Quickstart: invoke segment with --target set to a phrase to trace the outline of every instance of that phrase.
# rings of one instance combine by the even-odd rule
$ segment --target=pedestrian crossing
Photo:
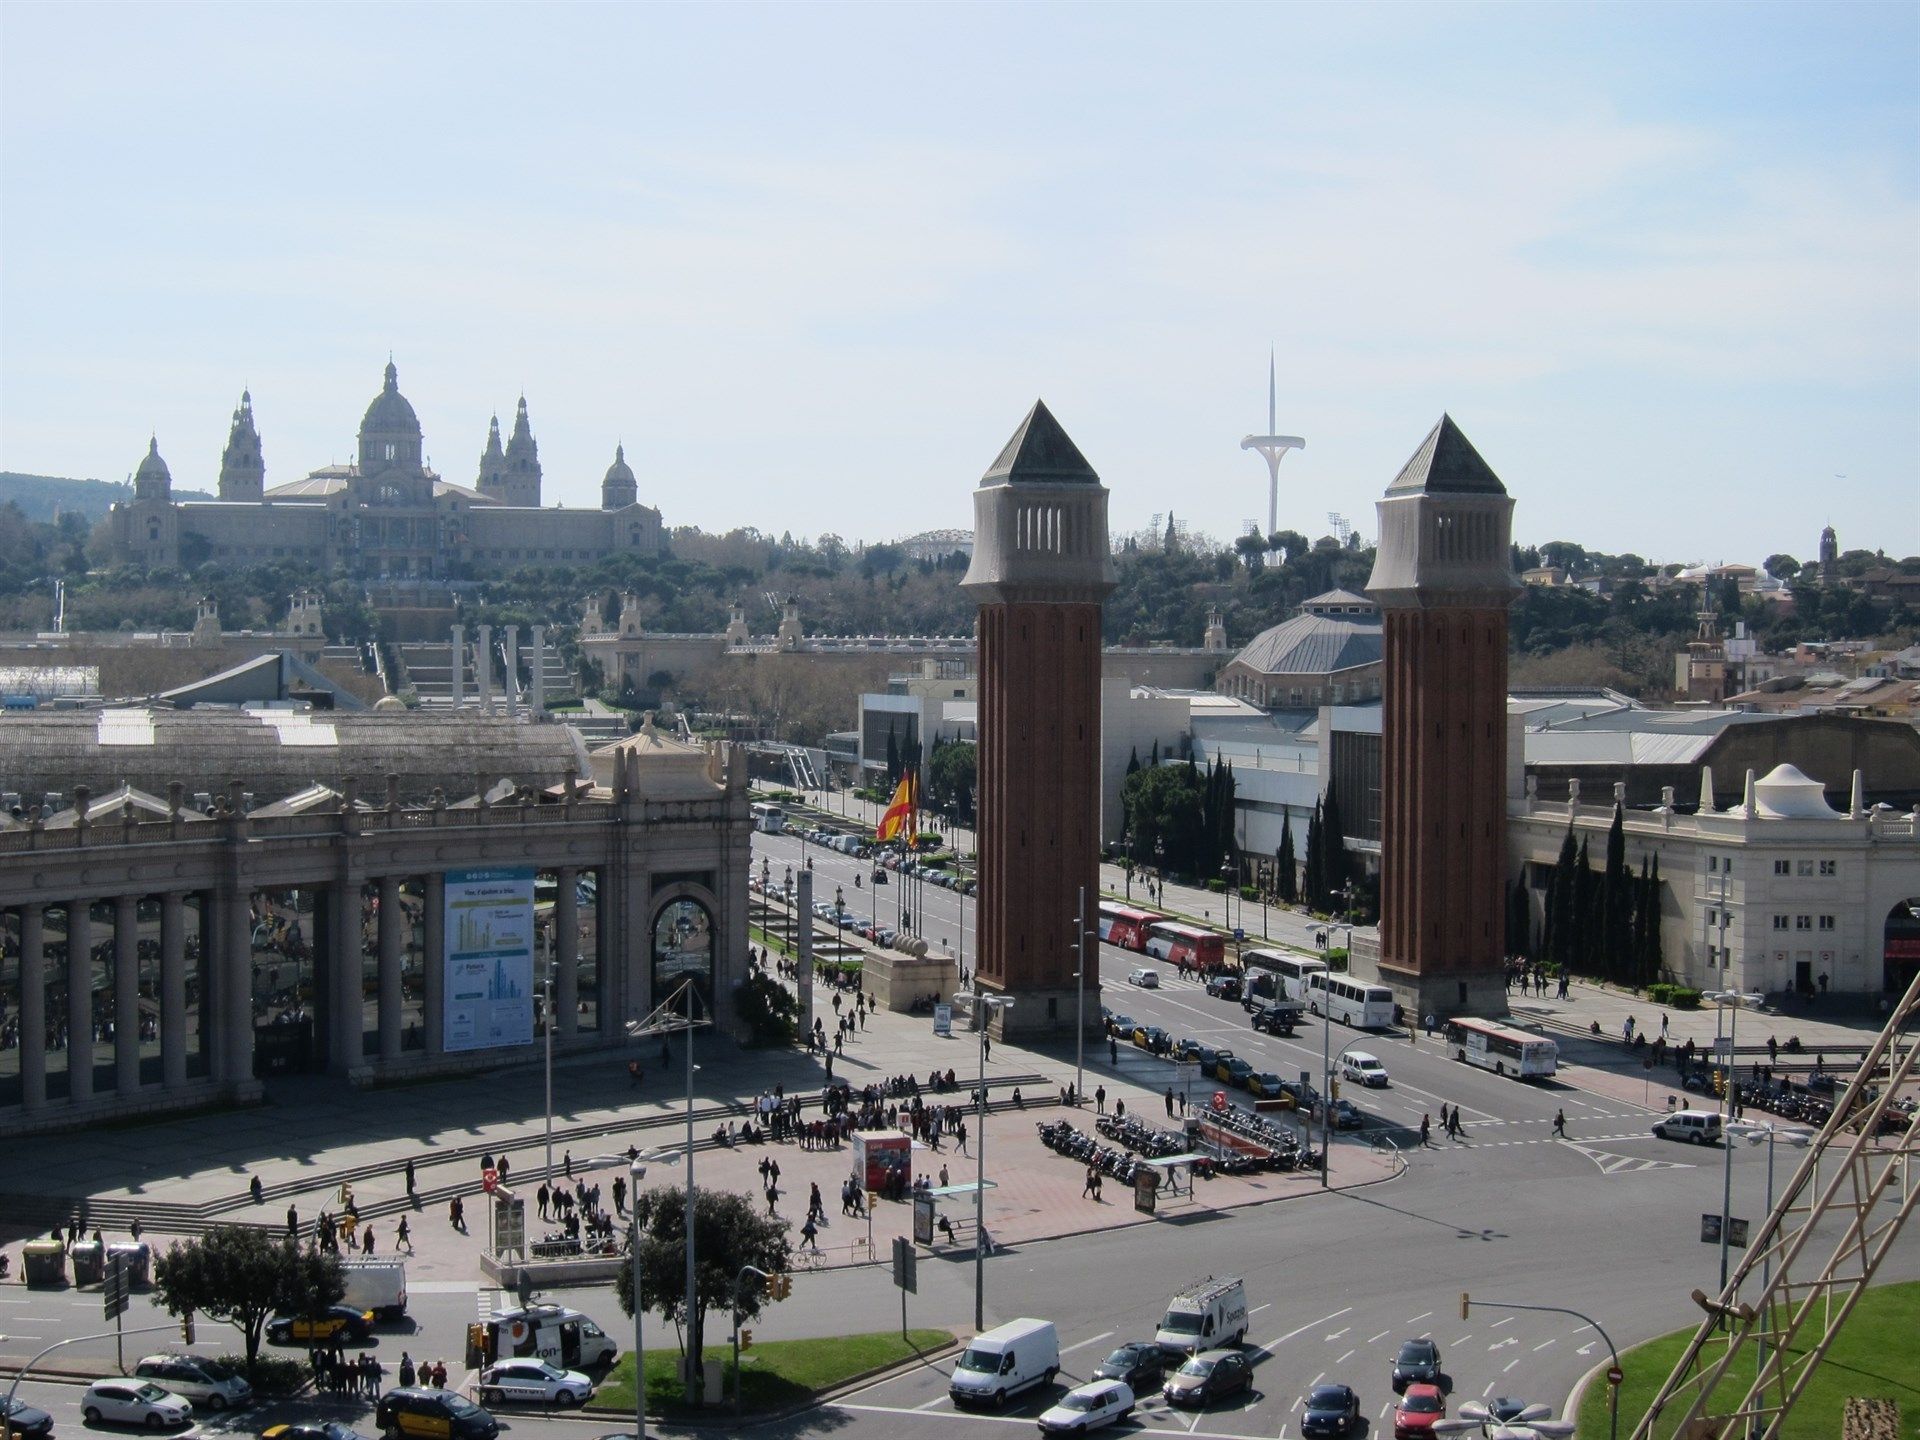
[[[1551,1133],[1543,1135],[1516,1135],[1512,1138],[1481,1138],[1485,1132],[1513,1132],[1514,1127],[1550,1127],[1551,1122],[1544,1119],[1481,1120],[1467,1125],[1463,1139],[1455,1143],[1479,1150],[1551,1145],[1573,1150],[1591,1160],[1604,1175],[1618,1175],[1668,1169],[1699,1168],[1690,1162],[1619,1154],[1595,1148],[1611,1144],[1647,1141],[1656,1138],[1643,1126],[1615,1133],[1562,1138]],[[1645,1121],[1644,1111],[1583,1113],[1578,1123],[1590,1123],[1596,1120]],[[1440,1136],[1432,1143],[1438,1149],[1447,1137]]]

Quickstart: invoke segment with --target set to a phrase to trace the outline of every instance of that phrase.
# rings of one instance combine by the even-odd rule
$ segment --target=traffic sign
[[[499,1174],[497,1168],[488,1167],[482,1171],[483,1190],[489,1194],[493,1193],[498,1184]]]
[[[104,1316],[111,1321],[124,1314],[130,1306],[130,1284],[124,1260],[120,1257],[113,1257],[110,1261],[104,1278],[103,1299]]]
[[[1624,1379],[1624,1371],[1617,1365],[1609,1367],[1606,1377],[1609,1384],[1615,1386],[1622,1384]]]

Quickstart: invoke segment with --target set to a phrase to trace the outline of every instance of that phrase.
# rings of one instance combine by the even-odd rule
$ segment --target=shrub
[[[1227,884],[1221,879],[1214,877],[1206,880],[1206,888],[1212,893],[1224,893]]]
[[[222,1355],[217,1363],[237,1373],[248,1375],[253,1388],[263,1397],[291,1396],[298,1392],[309,1376],[308,1366],[299,1361],[280,1355],[258,1355],[250,1368],[244,1355]]]
[[[1675,986],[1672,990],[1670,1002],[1674,1008],[1685,1010],[1694,1010],[1699,1008],[1703,997],[1703,992],[1697,989]]]
[[[799,1010],[797,998],[782,985],[767,974],[755,972],[734,989],[736,1014],[748,1026],[753,1043],[763,1045],[783,1045],[792,1043],[796,1035]]]
[[[1252,902],[1258,902],[1261,897],[1257,887],[1243,884],[1240,888],[1240,897],[1243,901]]]

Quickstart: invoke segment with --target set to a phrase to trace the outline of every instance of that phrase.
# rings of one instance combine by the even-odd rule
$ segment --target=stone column
[[[67,980],[68,984],[67,1049],[70,1099],[75,1105],[91,1101],[93,1086],[93,1024],[91,1002],[92,970],[91,959],[92,931],[89,902],[82,900],[69,901],[67,912],[68,953],[67,960]]]
[[[531,691],[530,712],[536,721],[545,714],[544,674],[544,626],[536,624],[530,629],[531,659]]]
[[[399,877],[388,875],[379,879],[379,910],[377,930],[378,956],[378,1034],[380,1059],[386,1063],[397,1061],[401,1056],[403,1003],[402,971],[403,963],[401,914]]]
[[[183,896],[175,891],[161,896],[160,1030],[163,1086],[170,1090],[184,1087],[187,1078],[186,989]]]
[[[136,1095],[140,1086],[140,1023],[138,981],[138,897],[123,895],[115,898],[114,1043],[117,1093],[124,1098]]]
[[[424,1047],[427,1056],[438,1056],[444,1052],[444,934],[445,876],[435,872],[426,877],[423,935],[424,1006]]]
[[[253,1081],[253,1005],[250,891],[240,888],[216,901],[221,914],[219,949],[213,978],[222,998],[215,1017],[218,1053],[223,1057],[222,1074],[225,1085],[238,1092]]]
[[[517,625],[503,626],[503,655],[502,692],[507,718],[516,718],[518,711],[517,645]]]
[[[492,710],[491,689],[491,658],[492,626],[485,624],[476,626],[477,641],[476,646],[476,694],[479,707],[483,713],[490,714]]]
[[[329,990],[332,1012],[329,1023],[329,1070],[341,1076],[362,1064],[363,1009],[360,892],[358,879],[347,874],[334,884],[331,899],[333,918],[329,964]]]
[[[30,1112],[45,1108],[46,1096],[44,911],[39,904],[21,907],[21,975],[20,1054],[24,1108]]]
[[[455,711],[462,707],[464,696],[464,626],[457,624],[452,627],[451,636],[452,673],[450,685],[451,705]]]
[[[578,1030],[579,995],[578,920],[577,896],[578,870],[563,867],[556,872],[557,887],[553,919],[556,973],[554,1025],[556,1038],[573,1036]]]

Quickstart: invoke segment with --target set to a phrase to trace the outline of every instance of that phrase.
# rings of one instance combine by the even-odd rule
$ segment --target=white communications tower
[[[1269,399],[1269,422],[1267,435],[1246,435],[1240,443],[1241,449],[1256,451],[1266,460],[1270,474],[1270,495],[1268,529],[1269,535],[1277,531],[1278,470],[1285,453],[1293,449],[1304,449],[1305,441],[1302,437],[1273,434],[1277,427],[1276,403],[1277,399],[1274,355],[1270,352]]]

